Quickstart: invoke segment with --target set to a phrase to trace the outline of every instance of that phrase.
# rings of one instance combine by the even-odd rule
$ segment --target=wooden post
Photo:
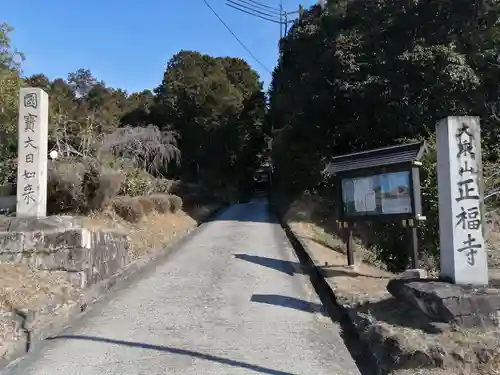
[[[348,265],[350,266],[354,266],[355,264],[354,246],[353,235],[353,228],[352,223],[346,223],[346,241],[347,255]]]
[[[409,231],[411,239],[411,254],[412,268],[414,269],[418,269],[419,267],[419,261],[418,240],[418,231],[417,224],[416,220],[410,218],[409,223]]]

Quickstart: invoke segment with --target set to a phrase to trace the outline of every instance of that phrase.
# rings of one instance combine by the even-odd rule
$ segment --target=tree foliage
[[[265,97],[257,75],[244,60],[233,58],[215,58],[192,51],[181,51],[169,61],[162,83],[156,88],[156,105],[151,112],[154,124],[172,124],[173,128],[181,135],[180,146],[182,153],[181,173],[186,179],[210,181],[211,184],[222,185],[230,183],[238,184],[260,160],[258,156],[264,147],[263,127],[265,112]]]
[[[330,0],[325,7],[315,6],[304,13],[281,42],[282,59],[274,72],[270,95],[269,119],[276,133],[273,142],[273,155],[277,172],[276,179],[282,192],[296,193],[314,189],[321,183],[321,171],[329,157],[367,149],[392,145],[404,140],[429,138],[433,134],[436,122],[445,116],[462,115],[476,115],[481,117],[486,162],[499,159],[499,119],[494,111],[499,100],[500,59],[499,16],[500,8],[498,0],[418,1],[357,0],[343,1]],[[426,214],[430,219],[427,227],[422,229],[424,245],[436,252],[436,220],[435,193],[435,165],[431,161],[424,173],[424,197],[429,198],[425,204],[433,204]],[[392,237],[380,236],[388,242],[380,245],[384,259],[401,268],[406,260],[393,259],[405,246],[402,237],[395,233]],[[387,227],[376,229],[383,233]]]
[[[154,91],[146,90],[134,93],[110,87],[93,75],[90,69],[79,69],[63,78],[50,79],[42,73],[24,77],[20,69],[23,56],[10,45],[11,26],[2,23],[0,27],[0,147],[0,184],[9,181],[14,182],[17,141],[18,89],[23,85],[39,87],[48,92],[50,105],[49,124],[49,149],[57,149],[64,158],[88,158],[110,154],[152,174],[161,174],[173,178],[191,179],[215,187],[230,185],[238,186],[243,181],[249,182],[264,147],[265,96],[258,75],[244,60],[228,57],[213,57],[190,51],[181,51],[171,58],[163,75],[159,71],[159,85]],[[8,164],[10,168],[1,168]]]

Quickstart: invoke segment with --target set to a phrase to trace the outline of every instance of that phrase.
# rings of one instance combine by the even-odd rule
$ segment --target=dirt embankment
[[[346,248],[342,239],[326,225],[329,219],[324,213],[324,205],[318,197],[306,197],[293,203],[283,217],[296,235],[302,239],[308,253],[355,326],[361,338],[376,358],[382,373],[394,375],[500,375],[500,330],[481,331],[456,329],[433,333],[427,332],[422,328],[428,323],[427,319],[418,311],[393,298],[386,289],[389,280],[398,276],[387,271],[381,263],[376,260],[376,255],[373,250],[365,248],[360,241],[356,241],[356,264],[354,268],[347,266]],[[489,239],[499,237],[496,228],[490,228]],[[489,257],[494,260],[500,257],[494,246]],[[493,267],[498,265],[494,262],[490,262]]]

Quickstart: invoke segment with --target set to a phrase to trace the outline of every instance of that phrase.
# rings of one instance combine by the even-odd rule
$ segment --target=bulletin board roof
[[[324,170],[325,174],[330,175],[357,170],[374,168],[378,167],[409,163],[420,160],[426,151],[427,146],[425,142],[413,142],[405,144],[376,149],[348,154],[332,158]]]

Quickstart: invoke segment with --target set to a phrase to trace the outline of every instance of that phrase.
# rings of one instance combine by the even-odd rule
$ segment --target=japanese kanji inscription
[[[42,90],[38,88],[24,88],[20,89],[19,122],[17,191],[17,202],[16,215],[24,217],[40,217],[46,215],[47,168],[48,113],[48,95]]]
[[[479,118],[468,117],[449,117],[441,121],[437,126],[439,221],[440,238],[441,270],[442,277],[459,284],[486,285],[488,281],[487,257],[483,233],[483,197],[480,136]]]

